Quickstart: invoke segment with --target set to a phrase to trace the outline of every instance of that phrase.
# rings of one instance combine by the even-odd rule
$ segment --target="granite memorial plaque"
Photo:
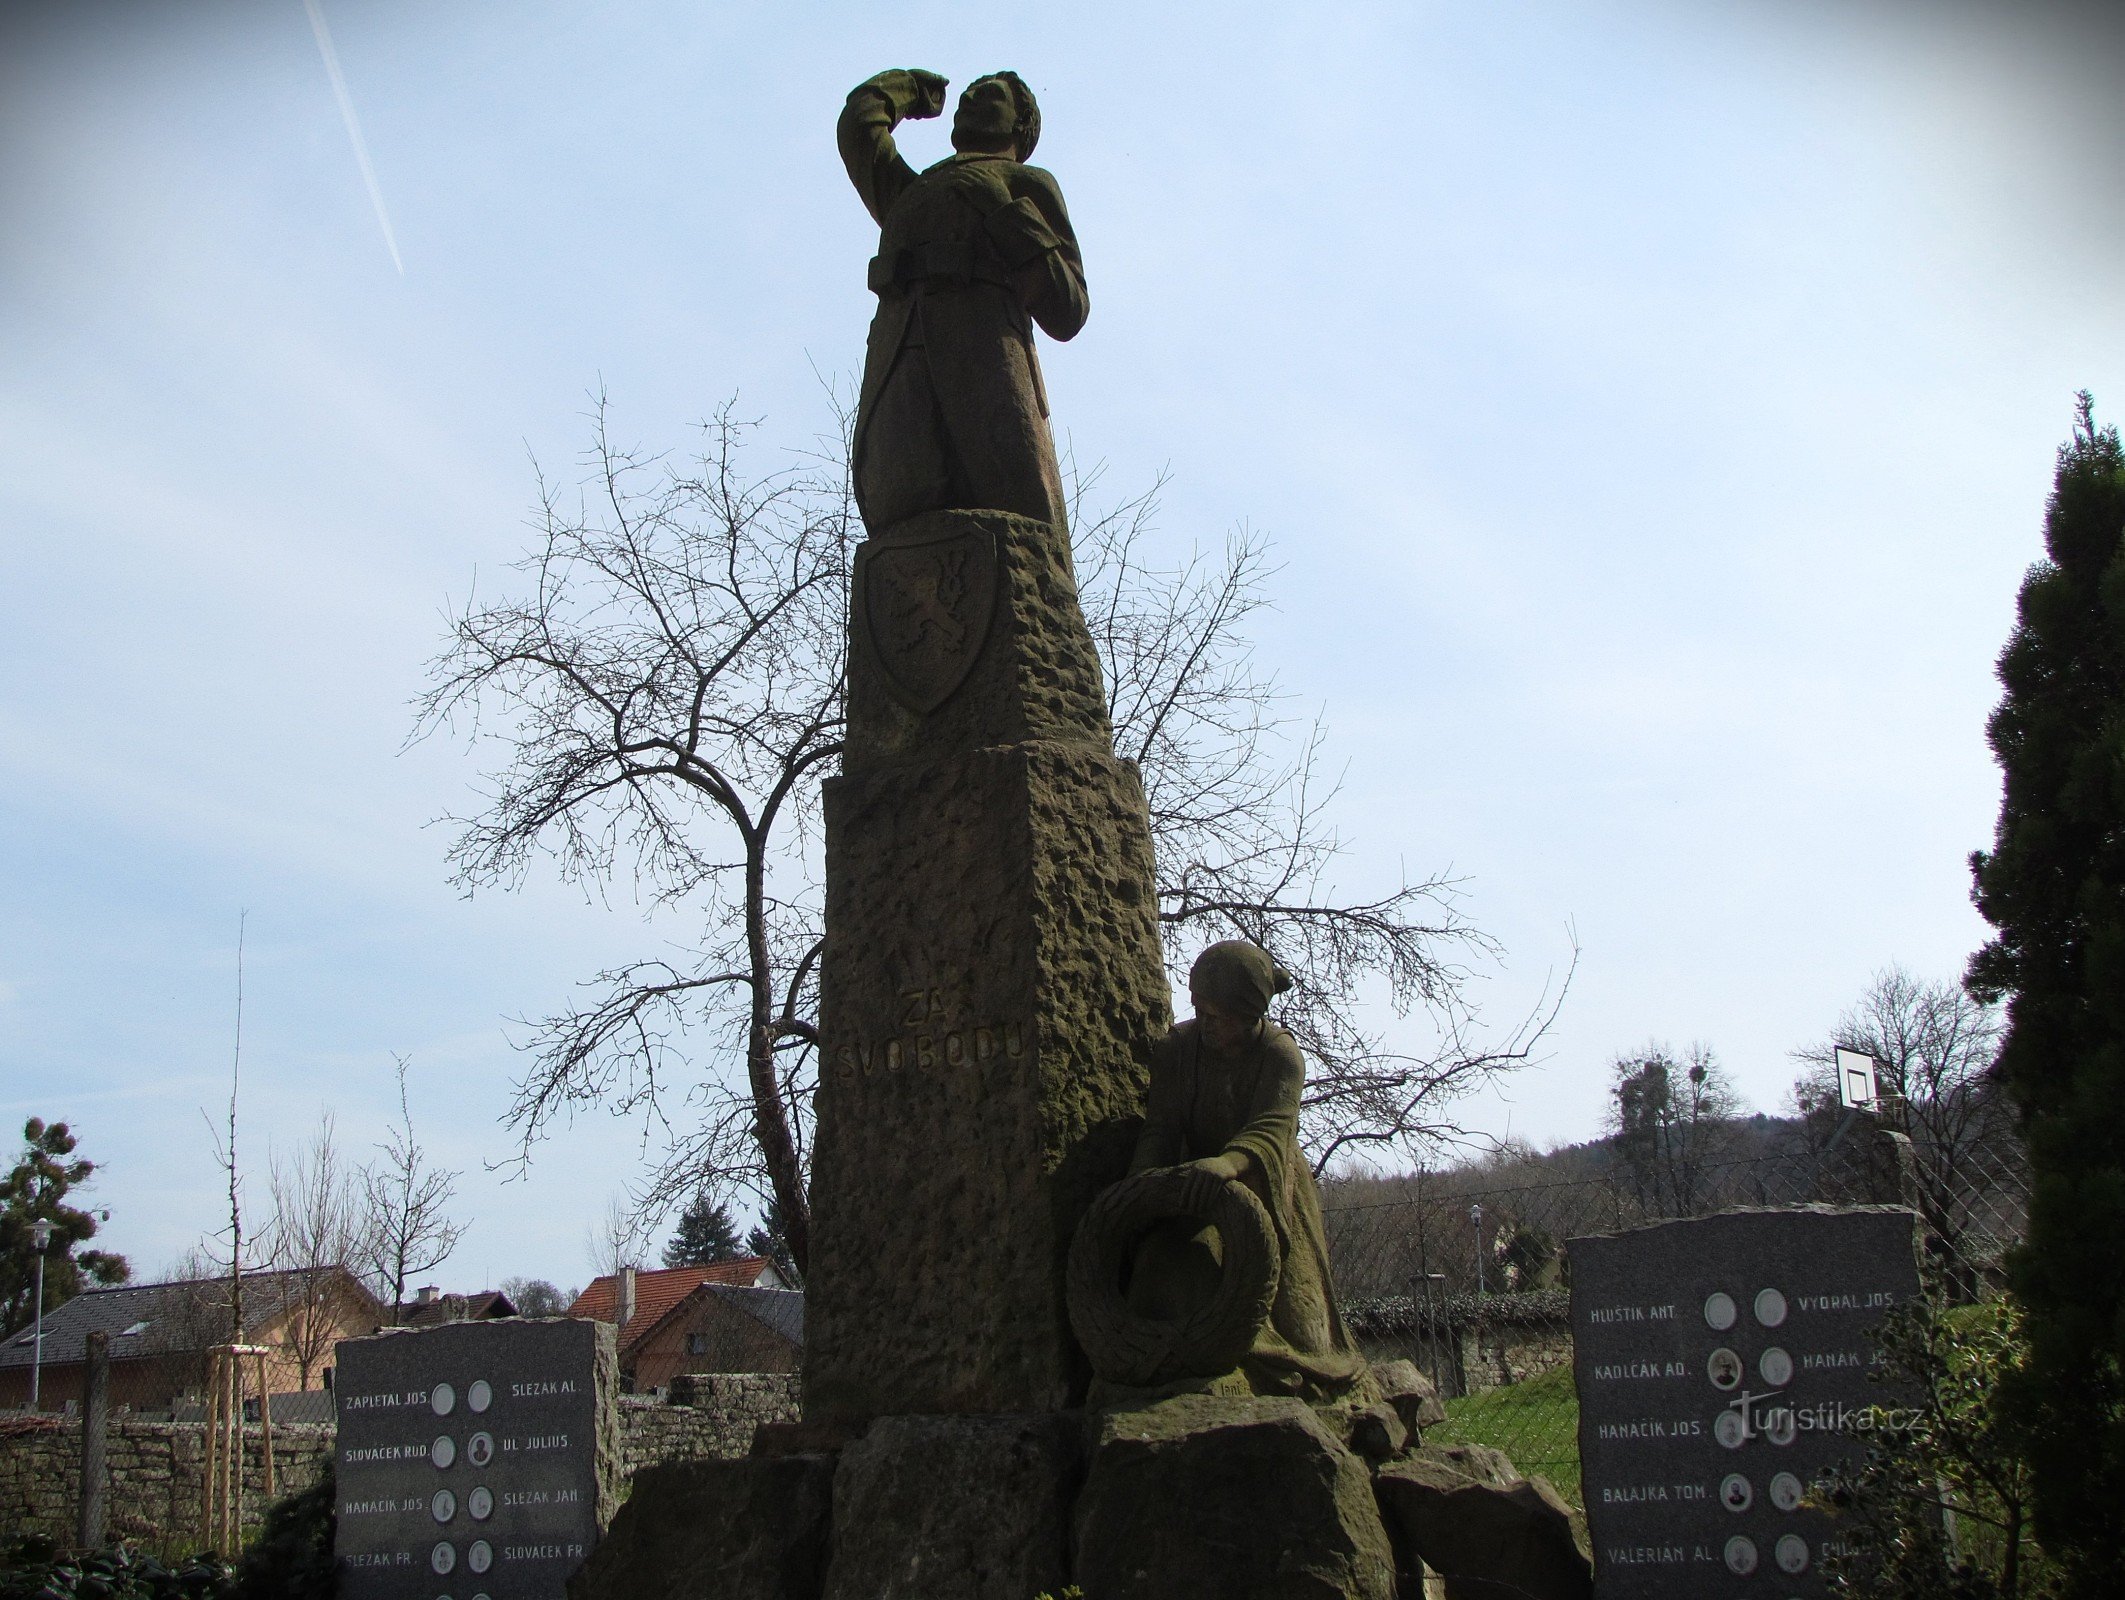
[[[348,1600],[559,1600],[616,1505],[618,1485],[616,1370],[612,1327],[588,1320],[559,1318],[455,1323],[424,1330],[396,1330],[338,1345],[334,1381],[338,1422],[336,1551],[343,1564],[341,1594]]]
[[[1729,1212],[1570,1241],[1571,1307],[1583,1486],[1600,1600],[1808,1600],[1831,1593],[1822,1566],[1838,1540],[1835,1520],[1806,1499],[1821,1470],[1864,1449],[1873,1406],[1895,1405],[1895,1392],[1870,1379],[1870,1333],[1888,1310],[1920,1293],[1915,1216],[1903,1208],[1797,1207]]]

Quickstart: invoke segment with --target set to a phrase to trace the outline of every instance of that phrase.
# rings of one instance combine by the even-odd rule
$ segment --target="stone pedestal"
[[[1394,1555],[1378,1514],[1366,1465],[1327,1432],[1311,1407],[1292,1398],[1223,1398],[1182,1397],[1102,1418],[1076,1514],[1078,1546],[1074,1578],[1092,1600],[1214,1600],[1239,1594],[1277,1600],[1390,1600],[1395,1592]]]
[[[1333,1425],[1338,1418],[1295,1399],[1192,1394],[1097,1414],[883,1417],[830,1453],[667,1465],[643,1471],[609,1536],[569,1587],[568,1600],[1024,1600],[1077,1587],[1087,1600],[1434,1600],[1589,1600],[1592,1574],[1562,1502],[1542,1480],[1522,1480],[1502,1454],[1479,1446],[1408,1446],[1370,1466]]]
[[[818,1600],[827,1564],[835,1464],[829,1456],[799,1456],[777,1460],[697,1461],[664,1464],[640,1471],[606,1538],[568,1581],[567,1600]]]
[[[1067,1586],[1070,1504],[1080,1469],[1079,1418],[1067,1413],[1020,1417],[908,1417],[879,1419],[861,1442],[845,1451],[833,1487],[833,1555],[824,1586],[824,1600],[1028,1600],[1042,1593],[1059,1593]]]
[[[807,1421],[852,1423],[887,1414],[1048,1412],[1073,1404],[1087,1376],[1065,1317],[1064,1262],[1078,1219],[1095,1194],[1122,1173],[1146,1086],[1148,1047],[1169,1023],[1146,810],[1136,770],[1113,755],[1096,655],[1079,611],[1066,534],[1001,512],[943,512],[917,519],[864,545],[851,604],[848,739],[843,772],[826,789],[826,940],[804,1391]]]

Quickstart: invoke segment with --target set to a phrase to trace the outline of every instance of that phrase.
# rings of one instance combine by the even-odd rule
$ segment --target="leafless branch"
[[[402,1320],[408,1283],[446,1261],[465,1229],[450,1217],[448,1207],[455,1193],[456,1172],[432,1166],[413,1133],[407,1084],[409,1060],[401,1056],[394,1061],[402,1116],[379,1149],[380,1158],[360,1170],[369,1225],[364,1234],[366,1265],[379,1296],[390,1304],[394,1323]]]
[[[452,866],[464,886],[517,882],[536,856],[552,857],[565,878],[604,890],[617,877],[657,901],[684,901],[703,931],[684,962],[640,962],[600,975],[593,1000],[535,1023],[511,1120],[527,1151],[556,1118],[596,1104],[663,1125],[672,1151],[706,1170],[681,1186],[688,1193],[711,1181],[775,1196],[800,1255],[806,1239],[804,1145],[820,896],[806,856],[818,830],[819,779],[841,750],[845,591],[855,532],[844,469],[812,460],[756,477],[742,453],[752,426],[727,405],[704,427],[700,449],[683,462],[616,444],[603,395],[595,397],[585,479],[570,495],[540,478],[534,553],[519,565],[523,596],[463,609],[419,707],[418,733],[455,727],[501,752],[479,811],[457,822]]]
[[[1118,752],[1137,761],[1143,775],[1157,860],[1160,914],[1170,972],[1178,987],[1195,952],[1217,939],[1239,936],[1268,948],[1297,980],[1277,1004],[1277,1016],[1311,1058],[1300,1138],[1318,1172],[1344,1154],[1422,1155],[1463,1137],[1448,1108],[1467,1094],[1528,1061],[1561,1007],[1577,962],[1503,1039],[1488,1040],[1470,999],[1471,963],[1495,961],[1498,946],[1461,916],[1458,882],[1444,875],[1401,884],[1387,893],[1346,899],[1332,881],[1344,844],[1330,819],[1340,783],[1323,778],[1326,725],[1289,716],[1289,696],[1256,664],[1248,623],[1266,607],[1273,568],[1262,536],[1243,527],[1214,554],[1196,548],[1171,561],[1153,554],[1162,478],[1143,494],[1102,510],[1091,503],[1097,470],[1073,479],[1074,538],[1086,614],[1108,674]],[[1381,988],[1395,1018],[1421,1012],[1431,1028],[1430,1049],[1414,1054],[1387,1049],[1383,1032],[1361,1025]]]
[[[293,1156],[271,1160],[268,1185],[274,1211],[265,1234],[265,1256],[278,1272],[285,1314],[279,1324],[281,1346],[298,1370],[298,1386],[304,1390],[325,1363],[343,1327],[351,1273],[358,1270],[372,1257],[372,1220],[360,1174],[346,1168],[336,1145],[334,1118],[324,1114],[311,1138]]]

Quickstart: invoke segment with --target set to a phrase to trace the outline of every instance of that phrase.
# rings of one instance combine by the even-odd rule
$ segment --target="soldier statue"
[[[1000,509],[1064,528],[1065,505],[1031,327],[1068,341],[1090,312],[1081,259],[1056,180],[1026,162],[1038,138],[1041,118],[1033,96],[1017,75],[1003,71],[976,80],[961,96],[951,130],[955,154],[918,174],[897,151],[892,131],[902,120],[935,117],[943,110],[946,79],[922,70],[891,70],[852,90],[839,120],[837,141],[850,178],[882,232],[868,282],[880,300],[870,333],[853,445],[853,477],[858,506],[873,536],[924,512],[948,509]]]

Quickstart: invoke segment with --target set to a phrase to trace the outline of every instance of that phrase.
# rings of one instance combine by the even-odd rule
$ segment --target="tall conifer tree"
[[[30,1229],[39,1218],[53,1223],[53,1233],[44,1255],[43,1307],[48,1313],[92,1283],[108,1286],[126,1282],[130,1268],[123,1256],[80,1247],[98,1232],[98,1219],[90,1212],[64,1204],[68,1190],[88,1183],[97,1165],[85,1159],[69,1160],[78,1142],[66,1123],[48,1124],[33,1116],[24,1126],[22,1152],[12,1169],[0,1177],[0,1335],[29,1323],[35,1306],[38,1256]]]
[[[2004,779],[1994,850],[1972,855],[1976,903],[1998,934],[1971,962],[1968,985],[1979,999],[2007,998],[2009,1023],[1997,1070],[2020,1110],[2034,1175],[2027,1241],[2014,1259],[2014,1289],[2026,1307],[2031,1349],[2011,1396],[2033,1457],[2039,1537],[2076,1572],[2081,1594],[2108,1593],[2125,1539],[2125,456],[2115,427],[2098,428],[2084,391],[2072,439],[2061,448],[2045,525],[2046,558],[2031,568],[2020,591],[2017,624],[1997,666],[2005,693],[1987,728]]]
[[[711,1264],[735,1258],[742,1253],[735,1227],[727,1208],[704,1192],[696,1194],[681,1214],[673,1237],[663,1249],[663,1265],[667,1268]]]

